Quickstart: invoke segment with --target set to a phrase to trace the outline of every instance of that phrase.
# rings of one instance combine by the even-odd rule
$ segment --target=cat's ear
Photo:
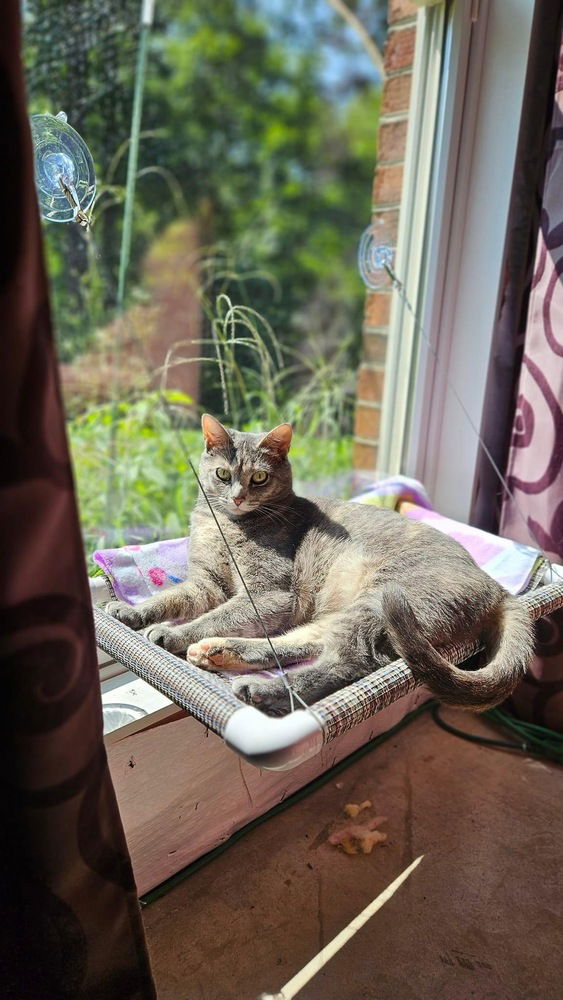
[[[209,414],[203,414],[201,423],[207,450],[229,446],[233,444],[232,439],[224,426],[215,418]]]
[[[292,427],[287,422],[279,425],[269,432],[260,442],[260,447],[265,448],[281,457],[285,457],[289,450],[292,437]]]

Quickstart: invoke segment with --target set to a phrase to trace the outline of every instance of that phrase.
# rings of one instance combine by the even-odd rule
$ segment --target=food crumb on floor
[[[374,847],[385,842],[388,835],[377,828],[387,821],[386,817],[380,816],[375,816],[360,823],[348,824],[335,831],[329,836],[328,841],[331,845],[340,849],[348,855],[371,854]],[[366,800],[361,803],[347,803],[342,810],[348,819],[355,819],[360,813],[373,808],[371,800]]]

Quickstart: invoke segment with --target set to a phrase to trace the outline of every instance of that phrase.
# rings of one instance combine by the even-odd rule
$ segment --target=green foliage
[[[328,356],[322,343],[311,338],[303,351],[283,344],[265,317],[252,307],[232,303],[228,295],[223,293],[217,298],[215,315],[209,312],[211,337],[201,345],[207,382],[215,387],[218,403],[212,410],[232,425],[238,427],[271,426],[283,420],[290,421],[299,433],[324,437],[336,436],[351,424],[354,400],[354,376],[346,367],[348,345],[346,340]],[[203,359],[182,358],[178,353],[172,359],[174,364],[189,364]]]
[[[138,34],[140,0],[26,0],[23,5],[23,49],[30,114],[65,111],[71,125],[83,135],[92,152],[99,184],[107,182],[111,161],[117,145],[129,134],[133,90],[132,85]],[[46,224],[43,229],[57,339],[61,360],[69,361],[87,346],[96,327],[107,321],[115,299],[115,269],[118,251],[121,208],[119,196],[113,210],[100,217],[96,230],[89,237],[76,225]]]
[[[117,494],[112,527],[104,526],[106,503],[105,485],[109,469],[108,437],[112,416],[112,406],[96,408],[68,423],[68,429],[78,494],[85,549],[89,556],[96,547],[150,541],[160,537],[174,537],[186,534],[190,511],[196,498],[197,488],[189,471],[177,435],[155,397],[149,396],[134,403],[121,403],[118,408],[115,464],[117,472],[115,479]],[[197,454],[200,449],[200,435],[194,431],[185,431],[187,446]]]
[[[257,5],[230,0],[211,5],[189,1],[167,0],[160,11],[167,31],[154,45],[143,120],[148,129],[162,129],[162,136],[146,147],[143,155],[167,166],[180,183],[190,214],[198,219],[203,245],[220,242],[229,246],[239,271],[258,269],[274,274],[280,293],[274,300],[263,285],[252,284],[246,300],[266,316],[286,344],[299,344],[305,334],[322,334],[326,350],[332,350],[343,336],[358,345],[363,294],[356,267],[357,239],[369,216],[379,93],[373,85],[340,102],[324,91],[320,83],[321,66],[316,46],[300,47],[295,38],[277,33],[273,14],[268,22]]]
[[[321,334],[329,351],[346,336],[349,346],[349,364],[356,363],[363,297],[355,261],[357,240],[368,219],[379,96],[374,84],[354,77],[353,61],[348,62],[351,83],[344,97],[323,83],[321,60],[313,37],[304,45],[298,15],[288,21],[282,5],[244,0],[160,0],[148,59],[129,289],[133,294],[145,252],[160,231],[182,213],[197,221],[203,247],[222,242],[236,261],[237,270],[267,270],[275,276],[280,292],[274,299],[263,285],[248,285],[248,299],[283,336],[284,343],[296,345],[309,333]],[[87,346],[97,326],[109,320],[114,302],[135,62],[136,20],[139,4],[130,0],[28,0],[26,7],[26,52],[33,109],[57,111],[62,105],[93,151],[101,190],[89,239],[76,226],[44,226],[61,359],[69,360]],[[326,24],[338,39],[329,7],[309,4],[306,17]]]

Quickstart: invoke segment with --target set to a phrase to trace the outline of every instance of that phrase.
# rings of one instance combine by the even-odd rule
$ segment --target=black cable
[[[437,702],[432,708],[432,718],[440,728],[453,735],[473,743],[490,746],[521,751],[528,751],[528,744],[505,741],[479,736],[452,726],[443,719],[440,715],[440,706]]]
[[[432,707],[432,718],[438,726],[452,735],[473,743],[502,749],[506,749],[546,758],[563,765],[563,734],[537,724],[518,719],[499,708],[492,709],[484,713],[483,717],[493,724],[499,726],[515,735],[520,741],[500,740],[481,736],[453,726],[445,721],[440,714],[440,705],[436,702]]]

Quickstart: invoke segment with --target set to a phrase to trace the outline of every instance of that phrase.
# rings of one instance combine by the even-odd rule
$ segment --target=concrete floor
[[[465,742],[441,731],[425,713],[399,733],[306,798],[252,832],[211,863],[142,911],[160,1000],[257,1000],[262,991],[275,993],[370,902],[420,853],[425,859],[399,891],[297,996],[304,1000],[563,1000],[563,767]],[[346,856],[326,842],[330,832],[343,822],[342,805],[371,798],[377,813],[387,816],[388,841],[367,856]],[[499,735],[478,718],[447,711],[443,716],[453,723],[492,736]]]

